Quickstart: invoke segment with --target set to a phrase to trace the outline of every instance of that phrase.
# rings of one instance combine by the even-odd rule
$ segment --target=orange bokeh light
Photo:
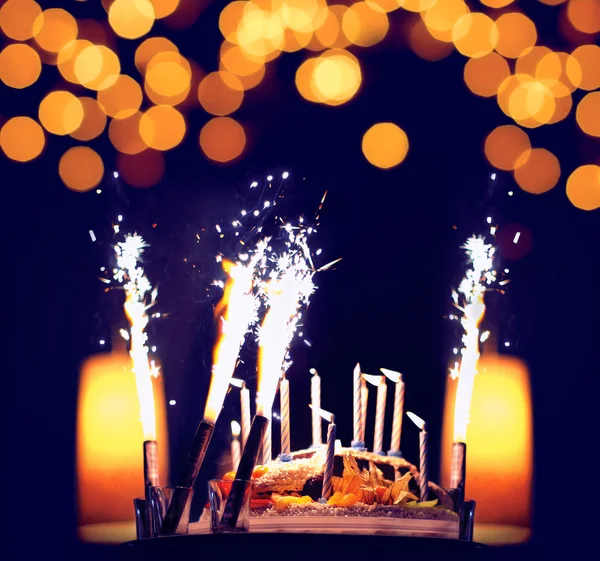
[[[152,149],[162,151],[170,150],[181,143],[186,133],[186,124],[183,115],[176,109],[167,105],[161,105],[152,107],[142,114],[139,124],[140,135],[145,144]]]
[[[84,146],[78,146],[68,149],[62,156],[59,163],[59,174],[63,182],[69,189],[79,192],[85,192],[90,190],[97,186],[101,181],[104,174],[104,165],[100,156],[91,148]]]
[[[424,60],[432,61],[438,61],[450,55],[454,49],[451,43],[441,41],[433,37],[427,28],[424,22],[420,19],[416,19],[411,27],[409,37],[409,44],[414,53]]]
[[[436,39],[446,42],[453,42],[453,29],[459,20],[470,12],[468,7],[463,0],[447,0],[443,2],[437,2],[424,12],[421,15],[429,31]]]
[[[537,39],[537,30],[533,21],[523,14],[518,12],[510,12],[502,15],[497,19],[496,23],[498,27],[499,39],[495,48],[498,53],[507,58],[517,58],[536,45]]]
[[[80,125],[75,131],[70,134],[73,138],[83,141],[88,141],[97,137],[104,131],[106,124],[106,115],[99,103],[95,99],[88,97],[80,97],[79,99],[82,105],[84,113],[83,119]]]
[[[41,71],[41,61],[37,52],[28,45],[16,43],[6,46],[0,53],[0,80],[8,86],[17,89],[25,88],[36,82],[40,75]]]
[[[531,76],[535,76],[536,70],[539,63],[546,55],[553,53],[548,47],[542,46],[536,46],[519,56],[516,62],[515,69],[515,74],[527,74]]]
[[[175,12],[179,4],[179,0],[150,0],[151,3],[154,9],[154,15],[156,19],[161,19],[166,17],[170,15]]]
[[[246,1],[231,1],[221,11],[219,17],[219,29],[225,39],[232,43],[237,43],[237,30],[240,23],[241,22],[248,4]]]
[[[551,6],[556,6],[566,2],[568,0],[540,0],[538,1],[542,3]]]
[[[243,126],[235,120],[229,117],[215,117],[205,124],[200,133],[199,141],[201,149],[208,158],[219,163],[226,163],[234,160],[241,155],[246,145],[246,135]]]
[[[67,135],[75,131],[80,126],[84,116],[83,107],[80,100],[68,91],[57,90],[50,93],[42,100],[39,106],[39,119],[41,123],[47,131],[57,135]]]
[[[315,30],[315,36],[320,42],[324,46],[328,48],[344,48],[351,44],[343,32],[342,27],[343,18],[349,7],[339,4],[329,6],[326,18],[322,26]]]
[[[121,37],[128,39],[136,39],[141,37],[149,32],[154,24],[155,16],[153,5],[149,0],[115,0],[110,6],[108,13],[108,20],[115,33]]]
[[[589,92],[579,103],[576,112],[576,119],[579,126],[583,132],[591,136],[600,137],[600,92]]]
[[[594,210],[600,208],[600,166],[596,165],[584,165],[576,169],[570,176],[567,181],[566,190],[567,196],[573,205],[582,210]]]
[[[580,76],[578,87],[583,90],[589,91],[600,88],[600,46],[591,45],[583,45],[577,48],[573,51],[571,56],[567,61],[567,66],[566,71],[569,76],[574,76],[575,80],[579,74]]]
[[[109,125],[108,135],[111,142],[116,149],[122,153],[132,155],[140,153],[148,148],[140,134],[140,122],[142,115],[139,111],[126,119],[112,120]]]
[[[570,0],[567,9],[567,17],[574,28],[583,33],[590,34],[594,34],[600,32],[600,2],[597,0]]]
[[[40,47],[45,50],[52,53],[57,53],[69,43],[77,38],[78,28],[75,18],[69,13],[62,9],[52,8],[44,11],[36,17],[33,29],[35,40]]]
[[[486,138],[484,146],[484,152],[490,164],[499,169],[509,171],[514,169],[519,165],[524,164],[531,150],[531,144],[528,136],[523,130],[513,125],[504,125],[495,128]]]
[[[535,148],[530,151],[527,159],[514,170],[514,177],[517,183],[524,191],[534,194],[541,194],[550,190],[556,186],[560,178],[561,172],[560,164],[556,156],[547,150],[540,148]]]
[[[80,84],[80,83],[75,73],[75,62],[80,53],[85,49],[93,45],[90,41],[81,39],[76,39],[78,40],[72,41],[63,47],[58,54],[57,61],[57,68],[64,79],[72,83]]]
[[[564,52],[551,52],[547,54],[537,63],[535,71],[535,78],[549,88],[555,97],[562,97],[570,94],[575,91],[578,86],[581,82],[582,76],[581,68],[576,60],[571,61],[571,56]]]
[[[515,1],[513,0],[480,0],[482,4],[491,8],[502,8],[507,6],[513,2]]]
[[[0,28],[6,36],[14,40],[21,41],[25,41],[32,38],[34,34],[34,23],[42,11],[38,3],[32,0],[9,0],[0,7]]]
[[[471,91],[477,95],[484,97],[491,97],[497,94],[499,88],[503,81],[510,76],[510,69],[506,60],[497,53],[492,52],[485,56],[480,58],[470,58],[467,62],[464,69],[464,79],[467,86]]]
[[[264,68],[264,59],[260,57],[253,57],[245,52],[237,45],[225,41],[222,43],[220,51],[220,61],[224,69],[239,77],[249,76]]]
[[[142,42],[135,51],[134,59],[136,68],[142,75],[146,72],[146,68],[149,62],[157,55],[164,52],[170,52],[179,53],[179,50],[177,46],[169,40],[163,37],[150,37]]]
[[[457,50],[462,54],[471,58],[476,58],[484,56],[494,50],[498,43],[499,37],[498,27],[494,21],[488,16],[482,13],[475,12],[467,14],[461,17],[454,26],[452,30],[452,40]]]
[[[185,58],[178,53],[172,52],[163,52],[154,56],[148,63],[146,67],[145,88],[147,94],[156,104],[175,105],[182,102],[188,95],[191,85],[191,78],[192,76],[190,64]]]
[[[164,175],[165,169],[165,164],[163,152],[148,149],[143,152],[134,155],[124,154],[119,154],[117,158],[117,168],[124,181],[131,186],[139,188],[148,188],[158,183]]]
[[[312,88],[312,79],[319,60],[318,58],[309,58],[300,65],[295,76],[295,83],[299,93],[306,100],[316,103],[320,102],[320,99]]]
[[[344,13],[342,21],[342,30],[347,39],[353,44],[364,47],[372,46],[382,41],[385,37],[389,29],[389,22],[386,13],[380,9],[372,7],[365,2],[358,2],[354,4]]]
[[[231,73],[226,71],[218,71],[207,74],[201,82],[198,88],[198,99],[203,108],[210,114],[218,116],[224,116],[234,112],[241,106],[244,95],[243,87],[238,77]]]
[[[343,104],[353,98],[358,91],[362,82],[362,72],[357,58],[349,52],[343,49],[329,49],[318,58],[311,77],[311,88],[320,102],[334,106]]]
[[[571,94],[565,96],[559,97],[555,97],[555,109],[551,119],[549,120],[547,124],[553,124],[559,122],[563,120],[570,114],[572,108],[573,102]]]
[[[73,68],[75,77],[79,83],[89,89],[100,91],[114,85],[120,74],[121,68],[120,61],[117,55],[108,47],[101,45],[91,45],[84,48],[76,57]]]
[[[32,160],[41,154],[45,144],[45,136],[42,127],[35,121],[28,117],[21,116],[14,117],[5,122],[0,131],[0,146],[8,158],[20,162],[26,162]]]
[[[284,35],[285,27],[278,14],[274,14],[268,11],[263,10],[255,4],[251,2],[246,3],[242,19],[238,25],[235,37],[227,36],[226,38],[231,42],[239,44],[245,51],[254,56],[259,56],[266,57],[267,60],[271,60],[279,55],[284,42]]]
[[[288,28],[284,31],[284,42],[280,49],[284,52],[296,52],[304,48],[307,48],[313,37],[313,31],[300,31]]]
[[[107,115],[117,119],[123,119],[129,117],[138,111],[141,105],[143,97],[142,91],[140,86],[132,77],[125,75],[120,75],[114,84],[98,93],[98,101],[104,111]]]
[[[426,10],[435,4],[439,0],[397,0],[398,5],[404,9],[411,12],[422,12]]]
[[[406,133],[399,127],[393,123],[387,122],[383,122],[371,126],[364,135],[362,141],[362,151],[366,159],[374,166],[384,169],[388,169],[397,166],[405,159],[409,149],[409,142]]]
[[[550,89],[541,82],[531,79],[525,79],[518,85],[510,95],[508,103],[508,107],[509,115],[517,122],[523,126],[534,128],[543,124],[549,123],[554,114],[556,105],[555,100]]]

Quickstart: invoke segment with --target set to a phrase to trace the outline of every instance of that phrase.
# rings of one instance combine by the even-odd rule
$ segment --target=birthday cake
[[[453,503],[447,492],[429,481],[432,500],[420,502],[417,482],[419,477],[418,469],[401,457],[385,456],[347,448],[338,448],[335,458],[332,495],[327,500],[321,499],[323,482],[323,467],[324,457],[322,449],[312,449],[294,453],[290,462],[275,461],[265,466],[256,466],[253,475],[254,483],[251,504],[251,531],[264,532],[381,534],[457,538],[459,530],[459,517],[453,510]],[[208,510],[198,524],[192,525],[191,531],[198,534],[208,531]],[[224,485],[235,478],[235,473],[231,472],[224,476]]]

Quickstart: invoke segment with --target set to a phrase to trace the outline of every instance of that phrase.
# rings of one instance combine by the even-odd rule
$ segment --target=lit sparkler
[[[460,364],[456,362],[450,373],[453,379],[458,378],[458,383],[455,402],[454,425],[453,466],[451,477],[451,487],[464,489],[466,466],[466,436],[475,377],[478,368],[480,336],[480,326],[485,314],[484,294],[488,286],[496,281],[496,272],[493,268],[495,248],[482,237],[472,236],[463,247],[471,265],[457,290],[453,292],[452,297],[455,305],[462,313],[460,321],[464,331],[462,338],[461,359]]]

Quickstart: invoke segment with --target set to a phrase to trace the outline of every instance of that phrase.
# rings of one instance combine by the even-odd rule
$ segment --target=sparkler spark
[[[125,312],[130,324],[129,332],[121,333],[124,338],[130,341],[130,354],[132,361],[132,370],[135,377],[137,394],[140,406],[140,419],[145,440],[156,440],[155,404],[152,383],[152,377],[158,375],[158,370],[154,364],[149,362],[148,356],[147,335],[145,329],[149,321],[146,311],[155,304],[156,294],[144,272],[143,268],[139,265],[143,251],[147,246],[142,237],[136,234],[127,234],[122,242],[118,242],[114,247],[117,258],[117,266],[114,270],[113,278],[123,286],[126,296],[124,307]],[[147,304],[147,294],[151,294],[150,304]]]
[[[466,442],[466,436],[475,377],[479,358],[480,325],[485,313],[484,295],[487,286],[496,281],[496,272],[493,268],[495,249],[491,244],[487,244],[483,237],[474,236],[469,238],[463,247],[471,264],[457,290],[451,295],[456,306],[462,313],[460,321],[464,331],[462,338],[461,363],[456,363],[450,372],[452,379],[458,378],[458,383],[455,403],[454,426],[454,442]]]

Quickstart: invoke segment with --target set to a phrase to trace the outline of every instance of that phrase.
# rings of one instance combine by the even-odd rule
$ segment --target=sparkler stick
[[[458,382],[455,403],[454,426],[454,443],[452,453],[451,487],[460,489],[464,495],[466,475],[466,448],[467,430],[475,376],[477,372],[479,356],[480,326],[485,314],[484,294],[487,286],[496,281],[496,273],[493,269],[493,259],[496,249],[490,244],[486,244],[482,237],[470,237],[463,247],[471,264],[457,291],[452,294],[455,305],[462,313],[460,321],[464,331],[462,340],[461,359],[460,366],[457,362],[451,372],[452,379],[458,377]],[[459,292],[464,299],[459,304]]]
[[[404,403],[404,392],[405,386],[400,373],[383,368],[381,368],[382,373],[395,384],[393,421],[392,434],[389,455],[402,456],[400,449],[401,432],[402,428],[402,422]]]
[[[420,463],[419,472],[420,501],[422,502],[427,500],[428,496],[428,439],[427,426],[424,420],[411,412],[407,412],[407,415],[419,429],[421,429],[419,437],[420,437]]]

